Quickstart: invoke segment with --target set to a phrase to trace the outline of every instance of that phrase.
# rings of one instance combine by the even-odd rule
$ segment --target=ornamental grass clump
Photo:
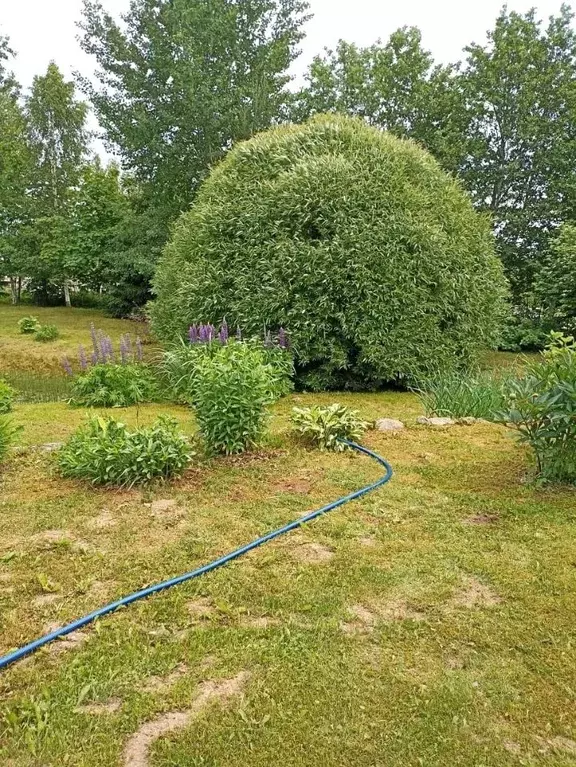
[[[202,438],[208,453],[235,454],[256,446],[264,433],[267,417],[266,406],[270,403],[272,385],[269,366],[265,363],[261,349],[249,344],[235,341],[214,346],[210,354],[203,354],[195,360],[192,402]]]
[[[573,337],[565,337],[558,333],[553,333],[549,344],[537,361],[527,362],[521,376],[516,379],[510,379],[507,389],[507,405],[497,416],[499,420],[515,429],[521,442],[530,446],[535,457],[539,479],[543,481],[576,483],[576,343]]]
[[[161,416],[153,425],[132,430],[116,420],[93,417],[70,437],[56,457],[62,477],[90,480],[93,484],[125,486],[146,483],[156,479],[167,479],[182,474],[194,456],[194,451],[189,440],[179,430],[175,419]]]
[[[501,262],[495,254],[490,222],[476,211],[460,183],[442,170],[434,158],[420,146],[349,117],[323,114],[302,125],[281,125],[235,145],[204,181],[190,210],[183,213],[158,265],[153,284],[157,297],[150,310],[154,334],[168,343],[184,337],[189,326],[201,318],[213,323],[226,316],[231,326],[240,325],[249,338],[265,327],[289,328],[299,388],[318,390],[327,388],[372,389],[391,383],[419,380],[437,371],[476,363],[482,351],[498,339],[506,289]]]
[[[291,419],[294,431],[303,441],[322,450],[341,452],[350,448],[343,440],[357,442],[371,423],[362,420],[357,412],[337,403],[328,406],[314,406],[302,408],[293,408]]]

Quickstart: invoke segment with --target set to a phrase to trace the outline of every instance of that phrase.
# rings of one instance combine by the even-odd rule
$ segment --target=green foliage
[[[7,382],[0,378],[0,414],[5,414],[11,411],[13,400],[16,394],[16,392]]]
[[[166,479],[183,473],[194,454],[188,439],[179,432],[176,420],[163,416],[152,426],[131,431],[123,424],[115,420],[92,417],[87,424],[72,435],[58,454],[58,464],[63,477],[91,480],[95,484],[127,486],[148,482],[156,478]]]
[[[496,339],[504,284],[488,223],[475,213],[466,195],[423,149],[348,118],[322,116],[300,126],[282,126],[235,147],[205,182],[191,211],[182,216],[156,273],[155,286],[158,297],[151,310],[154,330],[161,338],[172,341],[183,336],[188,326],[202,318],[217,322],[224,316],[253,335],[265,326],[289,329],[300,385],[307,388],[378,387],[384,383],[421,376],[434,367],[447,368],[474,360],[480,351]]]
[[[543,480],[576,483],[576,345],[572,337],[564,337],[558,333],[553,333],[551,342],[541,356],[541,361],[529,363],[521,377],[510,380],[507,393],[508,401],[506,409],[499,413],[499,420],[508,424],[518,431],[519,440],[531,447],[536,458],[539,476]]]
[[[0,416],[0,463],[4,460],[16,434],[21,430],[21,427],[15,427],[9,419],[4,416]]]
[[[37,332],[40,328],[40,322],[36,317],[32,316],[24,316],[18,322],[18,326],[21,334],[32,334]]]
[[[503,326],[498,346],[499,350],[516,352],[521,351],[541,351],[547,344],[549,340],[550,328],[547,323],[545,324],[541,318],[536,316],[514,316],[507,319]]]
[[[362,420],[357,412],[337,403],[327,406],[315,406],[303,408],[293,408],[291,419],[295,433],[306,441],[322,450],[330,450],[340,452],[351,448],[340,440],[347,440],[356,442],[360,440],[365,430],[369,427],[369,423]]]
[[[468,373],[463,371],[453,371],[446,373],[442,373],[424,381],[415,389],[427,415],[458,418],[471,417],[492,420],[496,412],[500,411],[504,407],[507,378],[502,376],[498,376],[491,372]]]
[[[71,404],[78,406],[91,407],[125,407],[153,400],[158,394],[155,378],[149,368],[143,365],[135,364],[128,364],[124,365],[108,363],[96,365],[86,372],[78,376],[72,384],[72,391]]]
[[[44,343],[53,341],[59,338],[60,333],[56,325],[51,324],[40,326],[36,331],[34,335],[34,340],[40,342]]]
[[[212,351],[197,356],[194,372],[193,404],[200,431],[209,452],[230,454],[242,452],[256,445],[263,433],[267,416],[266,407],[271,397],[270,369],[263,363],[262,351],[250,344],[231,342],[225,345],[212,344]]]
[[[570,333],[576,333],[576,225],[565,224],[556,237],[552,239],[549,252],[536,282],[536,292],[544,309],[547,320],[557,329]]]
[[[297,53],[307,3],[296,0],[190,2],[186,0],[134,0],[121,23],[112,17],[97,0],[84,0],[81,47],[96,58],[98,85],[88,78],[80,80],[110,141],[121,154],[124,167],[130,169],[145,191],[145,208],[140,219],[140,239],[148,237],[152,248],[142,243],[141,252],[150,259],[150,251],[156,249],[158,229],[167,237],[169,223],[191,203],[199,183],[230,145],[275,121],[288,97],[286,85],[290,79],[286,72]]]
[[[17,392],[19,401],[27,403],[52,402],[69,400],[70,396],[71,381],[69,377],[58,375],[45,375],[34,372],[21,371],[6,373],[4,377],[8,384]]]

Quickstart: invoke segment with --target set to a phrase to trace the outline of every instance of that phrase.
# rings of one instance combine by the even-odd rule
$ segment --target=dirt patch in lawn
[[[150,749],[157,740],[167,734],[187,728],[201,713],[207,706],[213,702],[225,703],[234,697],[240,694],[249,676],[247,672],[241,672],[234,678],[220,682],[212,681],[203,682],[199,687],[199,692],[191,707],[184,711],[166,713],[146,723],[128,740],[123,753],[123,763],[125,767],[148,767],[149,763],[148,757]]]
[[[333,551],[327,547],[317,542],[298,544],[291,552],[294,557],[301,562],[310,564],[323,563],[332,559],[334,555]]]
[[[426,618],[425,613],[410,606],[405,600],[395,599],[382,603],[371,602],[367,604],[356,604],[349,607],[348,611],[353,620],[340,623],[341,630],[347,634],[352,634],[368,633],[372,631],[378,621],[388,622],[409,620],[420,621]]]
[[[93,715],[102,715],[114,713],[120,709],[122,702],[120,698],[112,698],[103,703],[95,703],[82,705],[75,707],[75,712],[78,713]]]
[[[492,589],[475,578],[470,577],[465,580],[464,585],[455,593],[449,602],[449,606],[456,608],[462,607],[470,609],[479,608],[489,608],[498,605],[502,600]]]
[[[276,482],[272,485],[274,491],[278,493],[283,493],[307,495],[312,491],[312,484],[308,478],[295,476],[280,480]]]
[[[168,674],[164,677],[158,676],[151,676],[140,689],[143,692],[160,694],[165,692],[171,688],[177,681],[188,673],[188,666],[184,663],[180,663]]]
[[[485,525],[493,525],[499,522],[499,515],[495,514],[479,514],[467,518],[463,520],[463,524],[472,525],[476,525],[480,526]]]
[[[186,609],[193,622],[201,622],[215,617],[218,613],[217,608],[212,603],[210,599],[206,597],[199,597],[186,601]]]

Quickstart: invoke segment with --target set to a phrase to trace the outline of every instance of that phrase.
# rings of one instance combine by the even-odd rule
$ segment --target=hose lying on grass
[[[240,557],[254,549],[313,520],[322,515],[331,511],[376,489],[390,481],[393,474],[390,464],[371,450],[352,442],[342,440],[352,448],[371,457],[386,469],[385,474],[378,480],[360,489],[269,533],[213,561],[190,572],[148,587],[133,593],[90,613],[7,654],[0,658],[0,670],[21,659],[47,644],[67,635],[120,608],[159,592],[193,579],[218,568]]]

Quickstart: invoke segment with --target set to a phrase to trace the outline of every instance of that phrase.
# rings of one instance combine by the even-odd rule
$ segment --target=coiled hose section
[[[0,669],[5,668],[42,647],[83,627],[102,617],[151,595],[196,578],[227,564],[268,542],[285,534],[347,503],[375,490],[390,481],[394,472],[389,463],[371,450],[348,440],[341,440],[351,448],[372,458],[385,468],[385,474],[378,480],[317,510],[295,520],[207,564],[187,573],[140,590],[102,607],[62,627],[35,640],[0,658]]]

